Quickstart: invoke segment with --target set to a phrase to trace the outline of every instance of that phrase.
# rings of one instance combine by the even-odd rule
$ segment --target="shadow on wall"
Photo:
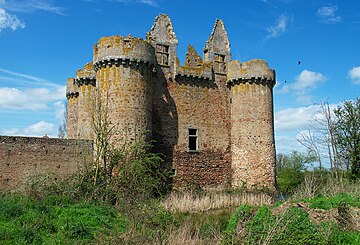
[[[153,130],[154,150],[164,155],[165,159],[166,167],[172,170],[173,166],[173,156],[174,148],[178,143],[178,114],[175,102],[171,96],[167,84],[168,82],[163,72],[159,66],[157,68],[156,77],[153,89]]]

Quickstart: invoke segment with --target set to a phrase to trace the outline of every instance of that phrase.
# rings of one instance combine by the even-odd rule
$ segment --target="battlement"
[[[78,86],[91,84],[92,86],[96,86],[96,74],[93,63],[92,62],[88,62],[90,63],[85,64],[83,68],[76,71],[76,75],[75,84]]]
[[[259,59],[255,59],[245,62],[240,62],[236,60],[231,61],[227,65],[227,81],[228,87],[238,83],[242,83],[246,82],[253,83],[265,83],[269,84],[274,87],[275,83],[275,71],[269,68],[267,63],[263,60]]]
[[[79,94],[75,85],[75,79],[73,78],[69,78],[67,79],[66,88],[66,98],[68,99],[72,98],[76,98],[80,95]]]
[[[120,36],[109,36],[100,38],[98,43],[94,47],[94,57],[93,61],[95,69],[97,70],[102,67],[111,66],[115,65],[118,66],[122,65],[125,66],[143,66],[151,67],[156,64],[155,52],[153,47],[148,43],[142,39],[134,37],[128,36],[124,37],[119,35]]]

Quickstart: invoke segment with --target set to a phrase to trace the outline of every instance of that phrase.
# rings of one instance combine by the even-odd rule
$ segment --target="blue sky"
[[[326,98],[333,108],[344,100],[354,99],[360,95],[360,1],[354,0],[333,1],[276,0],[200,1],[194,0],[19,0],[0,0],[0,134],[4,135],[57,136],[57,129],[62,117],[66,78],[75,76],[75,71],[92,59],[93,45],[103,36],[130,34],[134,36],[145,38],[145,34],[151,27],[155,17],[160,13],[169,14],[179,41],[178,50],[179,59],[183,62],[188,44],[192,44],[200,54],[212,29],[216,18],[220,18],[224,21],[229,37],[233,59],[245,61],[255,58],[265,59],[277,73],[277,84],[274,90],[275,127],[277,152],[285,153],[301,148],[296,139],[300,133],[309,128],[309,120],[319,114],[319,103]]]

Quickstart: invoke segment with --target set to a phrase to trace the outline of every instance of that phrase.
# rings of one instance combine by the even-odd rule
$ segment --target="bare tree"
[[[327,101],[321,102],[321,108],[320,112],[321,116],[314,118],[311,122],[311,130],[307,130],[309,132],[300,134],[299,143],[306,147],[308,151],[314,153],[318,160],[320,171],[323,167],[322,165],[324,157],[325,158],[329,159],[331,171],[337,179],[339,170],[343,172],[343,168],[341,159],[339,156],[336,141],[336,136],[334,132],[335,122],[333,112],[330,107]]]

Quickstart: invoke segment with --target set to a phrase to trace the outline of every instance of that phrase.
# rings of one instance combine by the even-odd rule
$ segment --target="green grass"
[[[0,196],[0,243],[5,244],[58,244],[64,241],[71,243],[81,244],[85,244],[96,239],[99,234],[113,235],[117,235],[125,232],[127,222],[122,216],[118,214],[115,208],[107,206],[101,206],[89,203],[75,203],[63,198],[50,197],[39,201],[35,201],[27,197],[14,195]]]
[[[85,202],[81,200],[75,200],[65,196],[47,196],[38,201],[25,196],[15,195],[2,195],[0,199],[0,244],[61,244],[65,242],[69,244],[87,244],[91,243],[106,244],[143,244],[148,242],[157,244],[161,241],[166,241],[187,225],[192,227],[187,235],[186,239],[196,236],[200,244],[264,244],[291,244],[360,244],[360,233],[349,230],[333,222],[329,221],[318,224],[312,223],[308,215],[303,209],[296,207],[291,207],[278,217],[272,215],[271,209],[275,207],[264,206],[256,207],[245,205],[240,206],[236,210],[232,209],[195,213],[171,213],[160,206],[158,201],[139,203],[135,206],[128,206],[124,203],[118,203],[123,208],[96,203]],[[305,200],[314,208],[328,209],[337,208],[345,203],[349,206],[359,207],[359,198],[345,193],[329,198],[322,196]]]
[[[316,224],[311,221],[307,212],[301,208],[294,206],[289,208],[281,215],[276,217],[271,213],[271,209],[277,207],[278,205],[271,207],[267,206],[253,207],[246,205],[241,205],[230,217],[227,228],[225,231],[226,237],[223,242],[225,244],[263,244],[266,240],[266,244],[325,244],[360,244],[360,232],[356,232],[345,228],[339,224],[329,221]],[[359,207],[359,198],[346,193],[342,193],[336,196],[328,198],[321,196],[311,199],[305,199],[304,201],[309,202],[312,208],[317,208],[326,210],[345,206]],[[243,223],[241,226],[242,231],[238,230],[240,221]],[[244,228],[244,222],[246,223]]]
[[[351,206],[360,208],[360,197],[356,197],[350,194],[346,193],[341,193],[337,195],[332,197],[327,197],[320,195],[314,198],[310,199],[305,199],[305,201],[310,203],[310,207],[315,209],[322,209],[327,210],[338,207],[340,203],[344,202]]]

